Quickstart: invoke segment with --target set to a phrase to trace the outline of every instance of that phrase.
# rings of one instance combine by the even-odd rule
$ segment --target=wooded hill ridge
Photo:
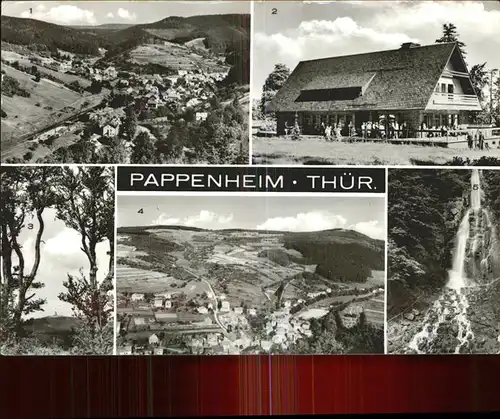
[[[220,15],[206,15],[186,17],[168,17],[152,23],[129,26],[111,25],[80,27],[63,26],[33,19],[26,19],[7,16],[1,16],[1,41],[22,45],[44,45],[50,50],[57,48],[69,52],[80,54],[99,55],[99,48],[105,48],[108,52],[108,56],[120,53],[146,42],[155,42],[168,41],[176,43],[184,43],[197,38],[203,38],[205,47],[215,53],[222,53],[226,54],[245,50],[250,43],[250,14],[222,14]]]
[[[317,265],[315,273],[333,281],[344,282],[364,282],[371,276],[373,270],[381,271],[385,270],[384,253],[384,241],[371,238],[357,231],[340,229],[312,232],[296,232],[258,231],[262,234],[283,234],[284,248],[296,250],[302,254],[303,258],[295,258],[282,250],[270,251],[265,255],[275,262],[284,266],[292,262],[302,264]],[[154,231],[167,230],[184,230],[210,233],[215,232],[221,233],[235,231],[256,231],[258,230],[205,230],[193,227],[175,226],[147,226],[143,227],[118,227],[117,234],[131,235],[129,243],[139,250],[151,253],[154,247],[164,252],[166,248],[180,250],[164,237],[157,236]],[[253,238],[239,238],[236,240],[252,240]]]

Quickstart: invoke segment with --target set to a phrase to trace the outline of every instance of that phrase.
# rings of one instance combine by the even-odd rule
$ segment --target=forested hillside
[[[447,271],[450,267],[455,234],[463,214],[464,205],[467,201],[470,188],[470,170],[391,170],[389,177],[389,218],[388,285],[388,311],[390,315],[398,314],[401,310],[412,303],[420,295],[434,292],[444,286],[447,280]]]
[[[285,248],[297,250],[303,255],[307,264],[317,264],[316,273],[333,281],[348,282],[362,282],[372,275],[372,270],[384,270],[384,241],[373,239],[355,231],[335,230],[327,230],[313,233],[287,233],[284,238]]]

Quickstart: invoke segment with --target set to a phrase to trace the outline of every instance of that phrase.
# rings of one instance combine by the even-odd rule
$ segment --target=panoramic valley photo
[[[500,354],[500,178],[500,170],[416,170],[390,169],[389,174],[389,208],[387,316],[388,320],[388,352],[404,354]]]
[[[274,354],[321,354],[384,353],[385,227],[384,197],[344,197],[208,196],[119,196],[117,200],[118,210],[117,250],[117,354],[124,354]]]
[[[108,167],[16,166],[4,167],[0,171],[2,198],[0,225],[1,232],[0,323],[0,355],[113,355],[114,335],[114,169]]]
[[[252,76],[252,159],[255,164],[416,165],[500,166],[500,55],[493,52],[500,50],[500,3],[489,1],[366,1],[299,2],[256,1],[252,18],[254,22]]]
[[[9,163],[108,163],[127,164],[180,163],[247,164],[249,160],[250,2],[130,2],[110,1],[43,2],[2,2],[1,30],[1,161]]]

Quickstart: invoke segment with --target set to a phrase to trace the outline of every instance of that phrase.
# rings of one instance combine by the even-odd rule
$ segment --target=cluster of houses
[[[226,73],[214,72],[216,73],[188,73],[187,70],[178,70],[178,74],[174,75],[146,74],[138,74],[134,72],[123,72],[118,74],[118,78],[115,84],[118,93],[125,94],[133,97],[135,100],[144,99],[148,110],[155,110],[161,107],[171,105],[180,106],[182,110],[189,108],[196,109],[207,103],[214,95],[212,87],[217,82],[221,80],[225,77]],[[201,120],[206,119],[207,113],[202,110],[196,115],[197,120]]]
[[[270,314],[266,322],[265,331],[268,337],[266,340],[259,340],[259,345],[266,353],[273,345],[278,345],[285,349],[291,344],[304,337],[304,336],[308,337],[312,335],[309,320],[290,315],[290,301],[285,301],[285,307]]]
[[[351,304],[346,309],[341,312],[342,318],[342,323],[346,328],[350,328],[354,326],[358,323],[361,313],[364,312],[364,308],[361,305]]]
[[[89,115],[89,121],[95,122],[99,129],[99,134],[105,137],[113,137],[117,136],[119,132],[122,119],[125,115],[125,112],[120,108],[115,109],[110,107],[105,107],[105,108],[92,111]]]

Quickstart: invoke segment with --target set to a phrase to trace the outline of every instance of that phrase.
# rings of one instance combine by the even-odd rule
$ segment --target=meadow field
[[[370,142],[358,143],[334,142],[327,142],[320,136],[308,136],[297,142],[285,137],[274,137],[262,138],[254,135],[252,139],[253,164],[266,164],[284,165],[288,164],[363,165],[411,165],[428,162],[438,165],[445,164],[457,157],[474,160],[483,157],[500,158],[500,148],[480,151],[480,150],[459,149],[412,145],[402,145]]]

